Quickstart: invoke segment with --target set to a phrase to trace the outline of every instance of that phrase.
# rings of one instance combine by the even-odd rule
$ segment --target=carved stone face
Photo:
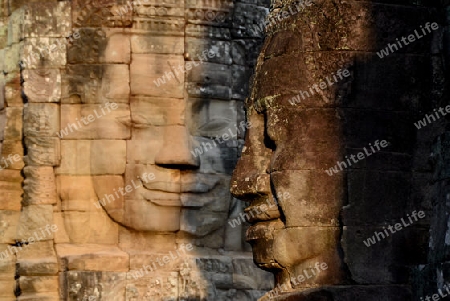
[[[408,214],[405,210],[410,204],[409,193],[400,189],[412,184],[392,185],[389,171],[404,170],[396,165],[396,151],[413,158],[415,134],[412,130],[411,102],[421,106],[428,101],[419,87],[411,93],[411,86],[393,68],[393,61],[400,60],[396,67],[412,79],[420,78],[426,84],[429,65],[420,70],[418,61],[410,62],[406,55],[382,60],[375,53],[403,34],[404,24],[411,19],[407,12],[392,8],[393,18],[386,18],[384,9],[361,2],[349,4],[336,1],[316,1],[302,12],[292,16],[288,12],[288,1],[273,3],[273,12],[279,9],[289,16],[270,28],[260,55],[251,96],[247,102],[247,118],[254,124],[247,134],[244,150],[232,177],[231,190],[235,197],[249,202],[248,212],[252,225],[247,233],[247,239],[252,245],[255,260],[259,266],[275,274],[277,283],[286,285],[290,290],[330,284],[342,284],[349,275],[366,283],[395,282],[405,275],[397,268],[404,258],[397,258],[395,254],[409,254],[405,250],[386,243],[385,248],[378,251],[382,260],[374,264],[375,253],[362,243],[365,236],[373,235],[373,225],[381,232],[388,220],[399,220]],[[350,162],[350,158],[376,142],[384,139],[392,144],[369,158],[337,173],[326,173],[339,162]],[[330,267],[325,273],[299,284],[291,279],[317,263],[324,262]],[[415,15],[418,19],[431,17],[422,12]],[[402,183],[411,181],[406,174],[400,176]],[[430,40],[424,40],[422,47],[429,49]],[[375,266],[382,267],[378,269],[379,279],[373,271]],[[398,193],[387,193],[393,186]],[[349,273],[342,267],[345,260]],[[398,245],[406,245],[399,239]],[[287,192],[291,197],[285,198]]]
[[[324,171],[341,158],[343,150],[341,145],[342,131],[339,113],[335,106],[339,100],[339,95],[345,91],[348,79],[303,99],[300,105],[292,105],[289,101],[301,91],[309,91],[310,86],[348,66],[350,58],[345,54],[328,55],[317,52],[296,53],[293,47],[299,47],[298,51],[311,50],[315,42],[307,43],[302,36],[306,26],[298,16],[293,16],[285,22],[293,22],[303,30],[298,35],[282,30],[267,37],[258,65],[251,97],[248,102],[247,118],[254,124],[247,135],[243,152],[235,170],[231,184],[231,191],[235,197],[249,202],[248,213],[261,211],[249,220],[252,224],[247,233],[247,241],[252,245],[255,260],[260,267],[272,271],[279,282],[293,288],[338,283],[342,276],[339,252],[340,229],[339,224],[339,213],[343,204],[344,195],[342,174],[330,176]],[[317,263],[325,262],[330,268],[325,273],[299,284],[289,280]],[[314,11],[308,18],[314,19],[319,12]]]
[[[151,12],[149,4],[136,5],[133,28],[104,28],[100,31],[84,29],[68,50],[68,60],[72,65],[68,67],[62,77],[64,87],[61,114],[63,127],[96,112],[101,115],[106,103],[117,103],[117,108],[74,133],[69,133],[66,139],[79,139],[75,141],[63,141],[62,149],[79,149],[78,157],[89,149],[90,162],[84,162],[88,170],[76,173],[90,175],[93,182],[93,193],[111,218],[116,222],[132,230],[158,232],[178,232],[200,238],[223,230],[228,216],[231,197],[228,187],[231,173],[237,159],[237,140],[243,136],[237,134],[236,125],[238,121],[238,102],[231,99],[231,71],[230,42],[215,40],[208,41],[205,36],[208,27],[192,27],[190,36],[185,38],[184,4],[168,8],[167,14],[179,16],[173,20],[166,16],[159,16],[162,28],[155,28],[153,23],[146,23]],[[231,137],[222,143],[215,142],[210,138],[226,134]],[[62,174],[74,173],[63,161]],[[80,24],[100,19],[91,17],[82,19]],[[221,239],[216,239],[210,246],[221,247]],[[81,65],[87,61],[94,64],[107,63],[103,65]],[[222,9],[230,9],[227,3]],[[185,57],[193,61],[185,61]]]
[[[331,268],[329,275],[338,275],[340,258],[337,254],[337,247],[340,233],[338,219],[341,206],[342,184],[342,176],[330,177],[325,173],[314,169],[318,165],[327,164],[337,153],[326,152],[321,145],[331,143],[328,139],[335,137],[339,129],[334,125],[336,116],[319,110],[311,116],[281,104],[265,107],[258,112],[252,105],[248,111],[248,118],[254,126],[248,132],[242,156],[236,168],[232,181],[232,192],[234,196],[250,203],[246,210],[249,215],[259,209],[260,213],[249,219],[252,224],[247,233],[247,240],[252,244],[255,261],[260,267],[270,270],[279,275],[280,282],[289,282],[289,275],[301,275],[303,269],[312,265],[316,262],[326,262]],[[322,280],[315,279],[315,283],[335,281],[324,274]]]

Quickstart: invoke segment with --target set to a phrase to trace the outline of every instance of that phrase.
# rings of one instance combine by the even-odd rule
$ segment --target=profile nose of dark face
[[[247,113],[247,117],[251,126],[247,129],[245,144],[240,158],[232,175],[230,191],[233,196],[239,200],[250,202],[256,198],[271,194],[270,180],[270,176],[267,172],[270,165],[271,155],[272,151],[266,147],[264,142],[265,132],[265,123],[264,116],[256,112],[252,107]]]
[[[266,195],[270,194],[270,175],[266,173],[260,173],[255,167],[252,156],[242,156],[238,162],[232,176],[231,183],[230,192],[234,197],[244,201],[251,202],[254,198],[262,195]]]
[[[200,159],[193,154],[192,147],[191,138],[186,126],[172,125],[170,126],[166,126],[164,132],[164,140],[162,148],[160,149],[155,158],[155,164],[168,168],[187,169],[194,169],[200,167]]]

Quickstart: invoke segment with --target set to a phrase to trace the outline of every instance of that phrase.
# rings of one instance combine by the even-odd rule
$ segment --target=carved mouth
[[[246,236],[246,241],[250,243],[250,242],[258,240],[262,240],[269,241],[274,239],[274,231],[280,229],[284,228],[284,225],[281,220],[278,218],[270,220],[261,221],[254,224],[247,229]]]
[[[247,222],[253,225],[260,222],[263,222],[277,219],[279,215],[279,212],[276,206],[273,207],[268,209],[264,207],[261,205],[257,206],[250,206],[244,209],[245,215]]]
[[[280,217],[280,212],[277,204],[274,199],[269,196],[263,196],[265,197],[260,197],[256,199],[252,200],[251,205],[250,205],[244,209],[246,221],[253,225],[260,222],[264,222],[279,219]]]

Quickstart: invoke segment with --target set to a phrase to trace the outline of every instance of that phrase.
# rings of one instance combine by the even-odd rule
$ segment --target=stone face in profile
[[[429,80],[433,73],[424,72],[433,66],[429,53],[431,37],[419,41],[398,55],[380,60],[375,52],[408,32],[402,24],[412,31],[411,18],[417,20],[418,26],[437,18],[433,11],[405,6],[391,7],[387,5],[356,2],[344,4],[338,1],[319,1],[292,16],[288,13],[290,1],[275,1],[272,14],[285,12],[288,16],[270,26],[257,66],[251,94],[247,102],[247,118],[254,125],[248,131],[243,152],[232,177],[231,190],[234,196],[250,204],[246,209],[252,226],[247,230],[247,240],[252,245],[255,262],[262,268],[275,274],[276,285],[272,293],[281,295],[327,285],[344,285],[349,283],[382,285],[388,287],[393,283],[406,283],[411,275],[408,269],[410,265],[418,265],[426,260],[424,253],[410,243],[427,237],[417,225],[369,250],[362,241],[375,230],[380,232],[393,220],[399,220],[412,211],[404,210],[409,206],[419,206],[408,191],[414,182],[411,172],[414,168],[416,134],[408,124],[413,125],[412,116],[417,113],[417,107],[426,108],[429,100],[425,95],[433,90]],[[383,139],[390,142],[386,148],[360,162],[347,161],[365,147]],[[277,206],[279,212],[252,216],[264,204]],[[317,300],[315,296],[287,295],[274,300]],[[339,173],[330,175],[325,172],[342,160],[348,166]],[[388,300],[397,300],[395,290],[384,289],[379,293]],[[329,268],[308,278],[315,265],[325,263]],[[345,295],[346,291],[334,290],[328,297]],[[419,79],[422,84],[419,88],[405,82]],[[392,64],[402,71],[401,75],[392,69]],[[426,243],[420,242],[420,248],[427,249]],[[407,258],[398,254],[415,254]],[[291,198],[282,197],[288,192]],[[402,296],[411,294],[405,291]]]

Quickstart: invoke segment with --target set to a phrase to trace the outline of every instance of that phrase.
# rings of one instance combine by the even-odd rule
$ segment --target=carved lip
[[[284,225],[282,221],[278,218],[266,221],[261,221],[251,226],[247,229],[246,236],[246,241],[249,242],[256,240],[272,240],[274,239],[274,235],[273,235],[275,230],[284,228]]]
[[[259,222],[274,220],[278,219],[280,215],[278,210],[276,206],[265,208],[262,206],[265,204],[261,204],[257,205],[247,206],[244,210],[247,220],[250,224],[255,224]]]

